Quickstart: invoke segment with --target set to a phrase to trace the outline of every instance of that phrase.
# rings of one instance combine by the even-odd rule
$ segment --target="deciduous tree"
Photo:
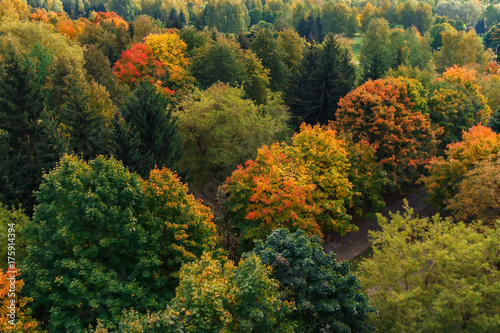
[[[367,82],[340,99],[339,106],[336,116],[337,120],[330,125],[340,132],[352,133],[354,141],[366,140],[372,147],[376,149],[375,158],[387,172],[391,180],[398,186],[412,181],[418,173],[420,167],[426,164],[429,159],[436,154],[436,132],[432,128],[428,115],[423,114],[426,104],[420,93],[421,85],[416,81],[410,79],[394,78],[388,78]]]
[[[500,245],[500,225],[495,229],[481,227],[477,224],[466,226],[463,222],[455,223],[438,215],[431,218],[419,218],[413,215],[413,211],[407,207],[404,214],[393,214],[388,221],[380,215],[378,221],[382,229],[380,232],[371,232],[374,255],[362,262],[359,268],[361,285],[368,290],[370,299],[378,313],[371,316],[378,330],[386,332],[418,331],[463,332],[494,331],[499,328],[500,305],[497,296],[500,285],[500,272],[498,268],[498,249]]]

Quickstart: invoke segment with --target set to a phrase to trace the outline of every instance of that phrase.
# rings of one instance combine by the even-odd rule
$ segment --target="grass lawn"
[[[353,42],[352,51],[354,55],[354,59],[357,63],[359,60],[359,56],[360,48],[362,41],[362,37],[358,36],[351,39]]]

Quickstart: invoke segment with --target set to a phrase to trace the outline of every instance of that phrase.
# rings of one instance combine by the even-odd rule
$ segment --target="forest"
[[[197,332],[500,332],[500,2],[493,0],[1,0],[0,13],[0,332],[140,333]],[[362,222],[376,218],[379,228],[370,232],[371,247],[353,260],[337,261],[335,251],[325,251],[325,244],[358,231]],[[391,202],[424,189],[430,214],[420,216],[407,201],[402,211],[380,214]]]

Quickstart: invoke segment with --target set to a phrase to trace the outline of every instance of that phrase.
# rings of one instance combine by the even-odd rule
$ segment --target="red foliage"
[[[121,82],[134,85],[143,80],[148,80],[153,83],[155,83],[163,77],[166,73],[163,63],[154,57],[151,47],[143,43],[133,44],[132,48],[123,52],[120,60],[115,63],[114,70],[115,74]]]

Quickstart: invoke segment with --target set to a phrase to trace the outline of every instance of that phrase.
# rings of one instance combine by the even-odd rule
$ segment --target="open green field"
[[[358,36],[351,39],[353,42],[352,51],[354,55],[354,59],[357,63],[359,60],[359,56],[360,48],[362,41],[362,37],[360,36]]]

